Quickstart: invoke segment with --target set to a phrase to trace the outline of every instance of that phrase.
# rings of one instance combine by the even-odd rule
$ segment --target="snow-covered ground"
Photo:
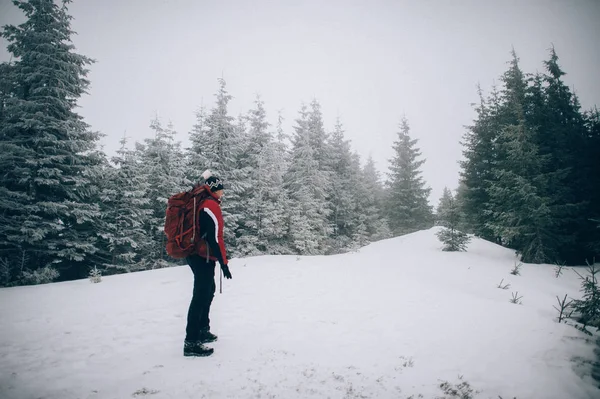
[[[589,375],[594,356],[592,339],[570,326],[556,323],[555,296],[579,296],[579,280],[571,269],[557,280],[550,265],[524,265],[520,277],[509,274],[515,262],[514,252],[481,240],[473,240],[467,253],[442,253],[433,229],[372,244],[356,253],[325,257],[257,257],[230,261],[234,280],[224,282],[224,295],[216,294],[212,310],[212,330],[220,337],[210,358],[183,358],[182,351],[187,307],[191,295],[192,275],[187,266],[104,278],[101,284],[92,284],[88,280],[0,290],[0,399],[132,398],[374,398],[443,397],[440,382],[460,383],[459,375],[478,392],[474,398],[563,399],[600,398],[600,391]],[[516,291],[523,296],[521,306],[508,302]],[[496,288],[501,279],[512,286],[507,291]]]

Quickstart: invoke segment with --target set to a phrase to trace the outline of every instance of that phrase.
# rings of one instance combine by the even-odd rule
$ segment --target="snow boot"
[[[215,349],[204,346],[201,341],[189,341],[185,340],[184,343],[184,348],[183,352],[184,356],[189,357],[204,357],[212,355]]]
[[[202,343],[208,343],[217,341],[218,337],[210,332],[209,329],[205,329],[201,330],[200,335],[199,342]]]

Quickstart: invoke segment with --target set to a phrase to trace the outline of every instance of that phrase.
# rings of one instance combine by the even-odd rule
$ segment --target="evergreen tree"
[[[8,25],[2,28],[1,34],[8,42],[8,50],[15,60],[11,65],[3,63],[0,84],[0,151],[3,155],[0,164],[0,255],[11,267],[11,280],[19,280],[26,269],[33,271],[50,267],[59,267],[63,279],[83,277],[88,273],[90,256],[97,251],[97,238],[94,227],[99,214],[99,206],[91,200],[98,190],[92,179],[104,157],[96,148],[99,134],[90,131],[88,126],[75,111],[79,97],[86,92],[89,82],[86,78],[92,60],[75,52],[71,39],[72,33],[66,0],[60,5],[51,0],[13,1],[26,14],[27,20],[19,26]]]
[[[469,231],[485,239],[498,242],[497,238],[492,230],[486,225],[488,217],[486,212],[489,201],[488,187],[495,180],[493,169],[496,157],[494,146],[500,130],[499,123],[499,95],[495,86],[489,99],[485,101],[480,86],[478,90],[480,100],[478,105],[475,109],[477,116],[473,125],[469,126],[463,140],[463,153],[464,159],[460,162],[461,168],[460,181],[461,185],[460,202],[462,211],[465,215],[465,223]]]
[[[443,228],[436,233],[437,236],[444,245],[443,250],[446,251],[465,251],[470,239],[467,234],[459,230],[462,223],[461,211],[450,190],[449,191],[446,187],[438,207],[437,218],[439,225],[444,226]]]
[[[350,249],[357,249],[366,245],[371,241],[371,235],[369,231],[370,224],[369,217],[376,215],[376,208],[374,203],[370,203],[369,192],[368,193],[369,186],[365,180],[363,175],[360,157],[357,152],[351,153],[350,164],[349,184],[347,188],[351,202],[349,203],[351,212],[348,218],[348,233],[350,240]]]
[[[206,109],[203,104],[196,113],[196,122],[193,126],[189,134],[190,147],[186,149],[185,154],[186,164],[186,178],[193,183],[197,182],[201,179],[201,175],[207,168],[203,156],[204,142],[206,138],[207,124],[206,125],[207,114]]]
[[[238,231],[238,252],[243,255],[251,255],[282,252],[281,241],[285,233],[285,215],[283,185],[283,159],[282,154],[278,154],[279,149],[273,138],[273,134],[269,129],[263,102],[257,97],[254,109],[250,111],[247,119],[249,127],[247,146],[242,157],[241,163],[250,170],[250,177],[252,184],[243,196],[246,204],[245,216]]]
[[[209,169],[216,175],[223,179],[225,188],[225,195],[223,199],[222,207],[225,224],[225,240],[228,246],[228,253],[232,258],[236,253],[237,244],[236,233],[245,216],[246,206],[243,195],[251,185],[249,178],[249,169],[240,157],[244,154],[245,130],[242,119],[238,125],[234,125],[235,118],[229,116],[228,105],[232,97],[226,90],[226,83],[224,79],[219,79],[219,91],[215,94],[216,103],[205,120],[206,128],[200,145],[194,148],[197,165],[204,165],[197,169],[198,176],[195,180],[199,179],[204,170]]]
[[[595,108],[584,113],[587,132],[586,145],[584,150],[581,155],[584,160],[585,176],[600,176],[600,162],[598,162],[600,143],[600,110]],[[595,229],[586,232],[583,238],[583,242],[590,251],[594,254],[591,258],[600,259],[600,184],[594,179],[589,179],[586,185],[588,196],[588,203],[587,216],[588,220],[596,225]]]
[[[190,188],[191,183],[185,176],[185,160],[180,143],[175,141],[176,134],[170,123],[165,129],[162,125],[157,116],[151,123],[150,127],[154,132],[154,138],[145,139],[143,143],[136,143],[137,162],[142,165],[144,173],[143,178],[148,189],[146,195],[149,200],[150,215],[145,220],[145,230],[151,241],[145,256],[148,262],[148,267],[162,267],[166,266],[167,255],[165,251],[166,239],[164,232],[164,221],[167,202],[170,196]]]
[[[284,186],[290,201],[287,237],[292,250],[300,254],[323,254],[326,250],[326,239],[331,231],[327,221],[330,212],[326,207],[326,191],[328,183],[328,178],[323,171],[319,170],[319,165],[312,146],[309,119],[309,113],[307,108],[304,104],[301,109],[299,118],[296,120],[295,133],[292,139],[293,145],[289,167],[284,178]]]
[[[586,163],[586,157],[582,156],[586,149],[587,142],[585,123],[577,98],[561,79],[564,74],[558,63],[558,56],[552,47],[549,60],[544,62],[546,73],[543,78],[545,85],[543,93],[545,101],[542,114],[535,121],[538,128],[537,141],[541,156],[548,158],[544,172],[550,176],[547,195],[553,204],[551,217],[556,221],[557,249],[560,259],[571,264],[581,264],[588,255],[593,255],[584,247],[585,235],[596,227],[587,219],[590,181]]]
[[[388,184],[389,188],[388,205],[388,210],[390,226],[394,234],[398,235],[410,233],[418,230],[430,227],[432,222],[432,211],[427,199],[431,189],[426,187],[419,169],[426,160],[420,160],[421,152],[416,146],[418,140],[410,138],[410,130],[407,119],[403,118],[400,125],[400,130],[398,134],[398,140],[394,142],[395,155],[391,161]]]
[[[133,151],[126,148],[127,138],[123,137],[120,148],[112,159],[113,167],[108,168],[103,183],[100,197],[102,214],[101,221],[100,235],[105,242],[109,258],[105,265],[107,273],[122,271],[129,272],[146,269],[146,263],[143,257],[147,253],[145,249],[152,240],[144,229],[144,222],[153,217],[153,211],[150,207],[150,199],[148,195],[150,189],[148,179],[136,157]]]
[[[443,216],[448,213],[448,210],[453,203],[454,199],[451,191],[446,187],[444,187],[443,193],[438,205],[436,212],[436,220],[438,225],[445,226],[445,220]]]
[[[331,156],[328,160],[328,167],[332,172],[330,176],[329,196],[329,201],[331,209],[330,220],[330,224],[332,227],[332,239],[337,242],[338,250],[343,249],[349,242],[352,236],[351,227],[351,219],[354,215],[354,206],[356,199],[353,191],[356,191],[355,182],[353,185],[352,178],[360,171],[352,170],[353,162],[350,144],[344,137],[344,131],[339,117],[329,143]]]
[[[501,77],[504,84],[502,95],[503,112],[502,117],[505,125],[496,142],[497,159],[493,170],[495,181],[487,189],[489,201],[487,214],[489,218],[487,225],[496,235],[502,238],[503,243],[517,250],[521,255],[523,261],[538,263],[557,260],[555,226],[556,221],[551,218],[551,203],[547,195],[548,176],[542,172],[548,159],[540,154],[534,140],[534,130],[527,123],[525,118],[527,86],[522,72],[518,64],[518,58],[514,52],[509,70]]]
[[[372,156],[369,156],[365,165],[362,171],[362,177],[364,181],[365,193],[363,194],[366,205],[364,210],[366,217],[366,228],[371,241],[376,241],[386,239],[392,236],[387,219],[384,215],[384,209],[385,205],[384,200],[385,196],[380,174],[376,167]]]

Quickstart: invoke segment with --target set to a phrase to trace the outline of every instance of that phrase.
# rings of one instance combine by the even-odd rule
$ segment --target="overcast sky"
[[[337,116],[341,117],[348,138],[364,159],[371,153],[381,171],[386,171],[400,118],[405,114],[427,162],[423,165],[424,177],[432,188],[431,203],[436,203],[445,185],[455,189],[458,179],[461,137],[474,115],[470,104],[477,100],[476,83],[488,90],[505,69],[513,45],[526,72],[540,71],[553,43],[566,73],[565,81],[576,90],[585,109],[600,103],[600,0],[454,1],[341,1],[111,0],[75,0],[70,6],[78,52],[98,60],[91,68],[91,93],[80,100],[81,113],[93,128],[107,135],[102,142],[108,155],[113,155],[124,132],[135,141],[151,136],[148,125],[154,114],[173,122],[185,146],[199,104],[212,105],[218,77],[223,76],[234,99],[229,109],[233,116],[249,110],[258,92],[265,102],[271,124],[276,122],[277,110],[282,110],[290,134],[301,103],[316,98],[321,102],[327,129],[331,130]],[[22,16],[9,0],[0,0],[0,25],[21,23]],[[0,61],[8,60],[5,41],[1,42]]]

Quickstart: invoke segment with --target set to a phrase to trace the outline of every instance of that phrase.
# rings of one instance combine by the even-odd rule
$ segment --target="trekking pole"
[[[221,268],[219,268],[220,270],[220,294],[222,294],[222,277],[223,273]]]

